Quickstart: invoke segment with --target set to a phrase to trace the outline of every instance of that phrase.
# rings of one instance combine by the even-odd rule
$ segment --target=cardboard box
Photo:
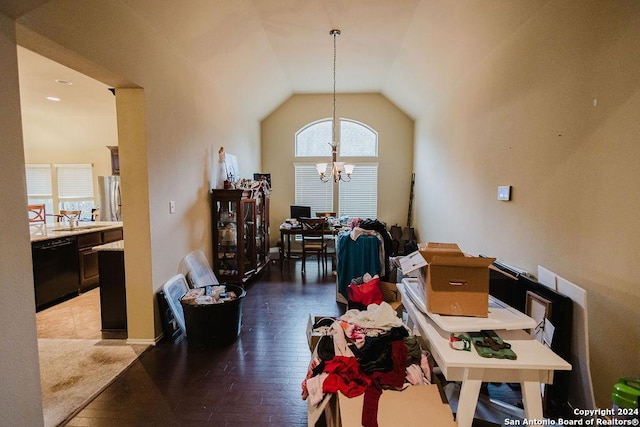
[[[483,317],[488,317],[489,267],[495,260],[495,258],[476,257],[465,255],[455,243],[431,243],[419,245],[419,250],[427,265],[420,270],[419,279],[424,289],[427,310],[432,313],[447,315]]]
[[[402,319],[403,315],[403,306],[401,300],[401,295],[397,287],[396,283],[386,282],[380,281],[379,286],[383,294],[384,300],[386,302],[396,311],[398,317]]]
[[[336,316],[312,316],[311,313],[308,317],[308,320],[306,330],[307,339],[310,351],[313,352],[317,344],[320,339],[326,333],[322,332],[314,331],[313,326],[315,324],[319,321],[325,318],[333,318]]]
[[[456,425],[449,405],[443,402],[437,385],[411,386],[402,391],[390,390],[384,390],[379,401],[377,418],[379,427],[418,426],[430,425],[447,427]],[[364,395],[352,398],[348,398],[339,392],[337,407],[337,425],[345,427],[356,426],[361,426],[362,410]]]

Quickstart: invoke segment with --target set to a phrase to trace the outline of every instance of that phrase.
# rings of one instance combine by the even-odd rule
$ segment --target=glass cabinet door
[[[261,264],[265,262],[266,258],[265,247],[265,235],[264,231],[265,227],[264,216],[264,200],[260,192],[256,197],[256,233],[255,237],[256,249],[256,260],[257,264]]]
[[[216,273],[223,276],[238,274],[239,265],[238,238],[238,215],[239,203],[232,200],[216,200],[217,224],[217,246],[216,250],[217,264],[217,269]]]
[[[248,190],[236,189],[212,189],[212,215],[213,271],[221,282],[244,283],[259,272],[267,265],[268,255],[268,198],[261,194],[257,195]]]
[[[243,207],[244,237],[244,272],[250,272],[256,268],[255,242],[256,222],[256,207],[254,199],[243,200]]]

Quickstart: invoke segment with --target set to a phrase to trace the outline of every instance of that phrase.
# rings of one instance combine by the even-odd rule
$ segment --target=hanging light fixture
[[[327,163],[320,163],[316,164],[316,167],[322,182],[329,182],[332,178],[334,183],[341,181],[348,182],[351,180],[351,175],[355,166],[351,164],[345,164],[345,162],[337,162],[337,156],[338,142],[336,136],[336,125],[337,125],[336,110],[336,37],[341,34],[341,31],[337,29],[332,29],[329,33],[333,38],[333,106],[332,129],[332,141],[330,145],[332,149],[332,158],[331,171],[329,175],[326,174],[327,167]]]

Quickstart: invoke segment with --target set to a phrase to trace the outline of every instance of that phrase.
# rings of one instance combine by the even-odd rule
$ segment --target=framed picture
[[[530,334],[534,336],[538,341],[543,342],[545,322],[545,319],[549,319],[551,315],[552,302],[549,300],[531,291],[526,291],[526,298],[525,313],[536,321],[537,325],[534,329],[530,330]]]
[[[271,177],[270,173],[254,173],[253,176],[253,180],[255,181],[259,181],[262,179],[266,179],[267,183],[268,181],[269,186],[271,186]]]

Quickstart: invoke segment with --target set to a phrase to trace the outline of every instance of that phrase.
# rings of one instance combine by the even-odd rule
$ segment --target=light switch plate
[[[174,214],[176,210],[175,203],[174,201],[170,201],[169,204],[169,212],[170,214]]]
[[[511,195],[511,186],[499,186],[497,196],[498,194],[498,200],[505,201],[510,201]]]

